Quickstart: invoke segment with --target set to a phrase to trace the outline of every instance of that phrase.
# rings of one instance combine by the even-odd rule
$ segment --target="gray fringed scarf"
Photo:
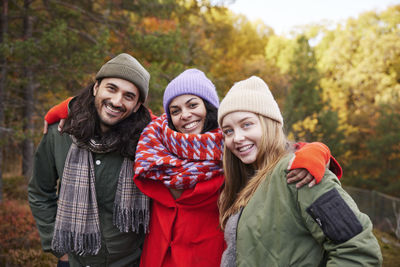
[[[107,144],[99,144],[92,140],[87,144],[76,144],[75,138],[71,136],[73,141],[66,158],[60,189],[55,226],[52,243],[52,249],[63,254],[73,252],[79,255],[96,255],[101,247],[101,236],[98,209],[96,198],[94,167],[93,160],[91,152],[98,153],[106,153],[113,150],[115,142]],[[149,198],[140,192],[133,181],[133,163],[129,158],[124,158],[118,180],[118,184],[114,202],[113,223],[121,232],[127,232],[131,229],[133,231],[138,232],[141,224],[146,232],[148,231],[149,216]]]

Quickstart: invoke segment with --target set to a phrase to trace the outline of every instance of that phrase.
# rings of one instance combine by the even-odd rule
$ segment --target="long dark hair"
[[[101,133],[100,124],[100,120],[95,107],[93,91],[95,83],[92,83],[81,91],[71,102],[70,107],[69,114],[62,131],[72,135],[76,138],[78,142],[87,143],[94,137],[99,138],[99,141],[106,139],[118,140],[116,146],[116,150],[124,157],[128,157],[133,160],[135,156],[136,148],[141,133],[146,126],[151,120],[150,114],[146,107],[141,105],[137,112],[133,113],[128,117],[110,128],[110,130],[103,134]],[[101,79],[96,82],[101,83]]]
[[[211,131],[219,127],[217,117],[218,109],[207,101],[203,99],[202,100],[206,109],[206,116],[204,126],[201,132],[202,134],[206,132]],[[176,127],[172,124],[172,120],[169,116],[168,121],[168,125],[172,130],[177,131]]]

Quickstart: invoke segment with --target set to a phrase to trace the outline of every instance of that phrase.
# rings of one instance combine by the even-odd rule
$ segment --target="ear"
[[[96,81],[94,86],[93,89],[93,96],[96,96],[99,88],[99,84],[98,81]]]
[[[138,102],[135,108],[134,109],[134,113],[136,113],[142,104],[141,102]]]

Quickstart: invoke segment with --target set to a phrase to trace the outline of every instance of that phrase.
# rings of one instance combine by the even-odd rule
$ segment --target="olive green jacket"
[[[109,266],[114,262],[120,260],[132,261],[132,258],[136,260],[139,258],[144,238],[144,233],[136,234],[131,232],[127,233],[122,233],[112,224],[114,201],[120,169],[124,158],[115,152],[102,154],[92,154],[95,167],[95,186],[99,213],[100,227],[102,238],[102,243],[100,252],[94,256],[79,257],[75,255],[70,255],[70,260],[73,266],[79,261],[79,265],[102,266]],[[58,192],[57,188],[63,173],[64,165],[69,149],[72,143],[71,138],[66,134],[61,135],[57,130],[57,125],[51,125],[47,134],[42,139],[35,154],[33,175],[28,186],[28,198],[31,209],[36,222],[44,251],[52,252],[57,256],[62,256],[51,251],[51,245],[57,209]]]
[[[368,216],[360,212],[351,197],[343,190],[337,177],[327,169],[322,180],[318,185],[311,188],[304,186],[300,189],[296,189],[294,184],[288,185],[286,181],[286,169],[290,159],[294,155],[288,155],[281,160],[256,191],[246,207],[244,208],[238,223],[237,234],[237,266],[335,266],[382,266],[382,257],[379,245],[372,232],[372,224]]]

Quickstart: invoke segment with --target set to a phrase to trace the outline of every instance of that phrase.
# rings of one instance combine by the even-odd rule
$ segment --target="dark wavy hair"
[[[206,109],[206,116],[204,126],[201,132],[202,133],[208,132],[218,128],[218,121],[217,119],[218,109],[207,101],[203,99],[202,100]],[[177,131],[176,127],[172,124],[172,120],[169,116],[168,121],[168,125],[172,130]]]
[[[124,157],[128,157],[133,160],[135,156],[136,147],[142,131],[151,120],[150,114],[147,108],[141,105],[137,112],[133,113],[128,117],[110,128],[110,130],[102,134],[100,127],[100,120],[96,108],[95,108],[93,91],[95,83],[92,83],[81,91],[71,102],[70,107],[69,114],[62,131],[72,135],[80,142],[87,143],[90,139],[95,137],[99,139],[99,140],[112,138],[118,141],[116,150]],[[101,79],[96,81],[101,84]]]

